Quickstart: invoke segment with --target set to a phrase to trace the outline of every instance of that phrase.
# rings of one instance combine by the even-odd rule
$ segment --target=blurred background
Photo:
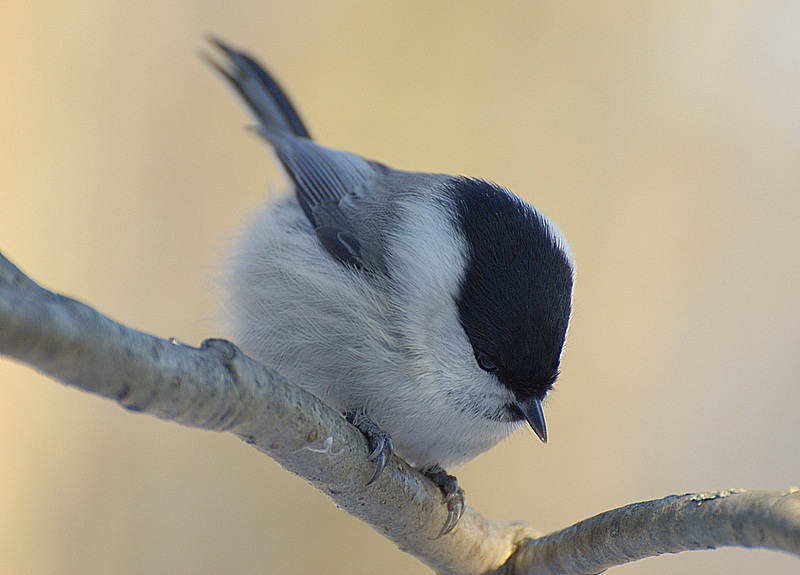
[[[234,97],[198,56],[210,31],[250,50],[281,78],[317,140],[400,168],[484,177],[510,188],[557,221],[571,241],[578,267],[574,315],[558,385],[545,406],[551,440],[546,447],[525,430],[456,472],[473,508],[497,520],[523,520],[545,533],[615,506],[670,494],[732,487],[783,489],[800,483],[800,4],[793,2],[377,2],[334,1],[50,2],[0,2],[0,249],[41,285],[77,298],[134,328],[193,344],[225,333],[217,320],[217,271],[240,227],[278,175],[264,144],[241,128],[249,121]],[[427,568],[333,505],[325,497],[231,435],[200,431],[125,411],[113,403],[61,385],[5,358],[0,361],[0,574],[428,573]],[[800,559],[773,552],[729,549],[655,558],[612,570],[614,574],[798,574]]]

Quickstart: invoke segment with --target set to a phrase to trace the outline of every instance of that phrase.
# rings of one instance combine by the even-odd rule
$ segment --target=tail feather
[[[210,41],[226,54],[230,61],[220,64],[209,56],[205,57],[209,64],[219,71],[240,95],[258,121],[266,130],[276,130],[290,133],[296,136],[311,139],[309,133],[289,99],[279,85],[259,63],[245,53],[234,50],[218,39],[211,36]]]

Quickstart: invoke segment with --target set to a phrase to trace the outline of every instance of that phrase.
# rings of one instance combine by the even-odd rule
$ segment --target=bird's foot
[[[346,414],[346,419],[360,431],[365,437],[371,450],[368,459],[376,463],[376,468],[371,478],[366,485],[370,485],[376,481],[385,467],[392,455],[394,450],[393,443],[391,437],[369,418],[364,412],[358,411],[358,412]]]
[[[455,528],[462,516],[466,508],[466,498],[464,490],[459,485],[456,477],[447,473],[444,469],[438,466],[434,466],[421,472],[436,484],[443,494],[443,502],[447,505],[448,511],[448,516],[437,538],[449,533]]]

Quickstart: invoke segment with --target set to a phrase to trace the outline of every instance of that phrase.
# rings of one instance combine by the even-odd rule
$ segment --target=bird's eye
[[[480,368],[488,372],[493,372],[497,370],[497,365],[484,355],[482,354],[476,354],[477,361]]]

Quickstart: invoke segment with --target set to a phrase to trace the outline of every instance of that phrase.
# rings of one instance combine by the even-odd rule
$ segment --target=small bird
[[[441,489],[449,514],[439,536],[455,528],[465,508],[465,493],[444,468],[464,464],[489,449],[527,422],[543,443],[548,439],[541,402],[556,381],[571,310],[574,263],[569,245],[558,227],[533,207],[500,186],[475,178],[396,170],[378,162],[315,143],[286,94],[268,72],[250,56],[212,39],[225,58],[222,63],[207,59],[229,81],[256,120],[255,130],[272,146],[294,193],[276,194],[264,203],[243,235],[227,267],[227,311],[236,343],[248,354],[337,409],[366,436],[376,468],[368,484],[377,480],[393,451],[433,480]]]

